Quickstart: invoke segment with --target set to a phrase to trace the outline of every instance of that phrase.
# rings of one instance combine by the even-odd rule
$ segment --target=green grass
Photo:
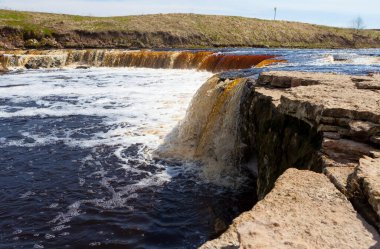
[[[27,12],[0,10],[0,27],[9,27],[21,29],[28,33],[33,33],[37,36],[51,36],[55,34],[66,34],[79,30],[91,32],[124,31],[136,31],[149,34],[156,32],[162,32],[185,38],[195,36],[203,37],[204,41],[201,46],[223,45],[227,46],[232,45],[250,46],[259,45],[279,47],[318,47],[322,48],[347,47],[354,45],[358,47],[380,47],[380,31],[374,30],[362,30],[358,35],[355,30],[302,23],[283,21],[273,21],[231,16],[184,14],[165,14],[116,17],[96,17]],[[193,44],[186,44],[187,47]]]

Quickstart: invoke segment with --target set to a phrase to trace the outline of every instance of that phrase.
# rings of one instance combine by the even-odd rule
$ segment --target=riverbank
[[[261,75],[251,88],[252,93],[245,108],[241,109],[240,115],[245,117],[246,123],[243,130],[250,149],[245,152],[257,159],[258,195],[261,200],[251,210],[238,217],[226,232],[216,240],[207,243],[201,248],[297,248],[378,248],[380,243],[379,230],[379,207],[380,143],[380,90],[380,78],[378,74],[367,76],[355,76],[319,73],[285,72],[268,72]],[[253,84],[246,80],[246,84]]]
[[[380,31],[374,30],[356,30],[293,22],[264,20],[232,16],[201,15],[193,14],[167,14],[115,17],[104,18],[16,11],[0,10],[0,49],[45,48],[166,48],[204,48],[227,47],[272,47],[295,48],[373,48],[380,47]]]

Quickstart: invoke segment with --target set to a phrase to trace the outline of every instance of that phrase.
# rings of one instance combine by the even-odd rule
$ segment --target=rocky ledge
[[[243,132],[248,138],[249,154],[254,154],[258,161],[257,172],[258,195],[261,199],[253,209],[236,218],[228,230],[218,238],[205,244],[201,248],[380,248],[380,238],[378,233],[380,226],[380,75],[355,76],[319,73],[293,72],[264,72],[252,83],[252,96],[244,114],[247,124]]]
[[[368,224],[354,209],[346,197],[335,188],[324,175],[308,171],[300,171],[296,169],[289,169],[278,179],[273,190],[250,211],[239,216],[230,227],[219,239],[209,242],[202,247],[203,249],[218,248],[324,248],[369,248],[376,245],[380,239],[375,229]]]

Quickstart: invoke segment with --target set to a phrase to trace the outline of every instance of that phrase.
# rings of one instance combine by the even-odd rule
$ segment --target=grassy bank
[[[93,17],[66,15],[0,10],[0,47],[5,48],[45,48],[49,47],[64,48],[78,48],[82,47],[93,48],[152,48],[173,47],[177,48],[192,47],[229,47],[234,46],[315,48],[380,47],[380,31],[372,30],[355,30],[284,21],[273,21],[239,17],[187,14],[166,14],[100,18],[102,17]]]

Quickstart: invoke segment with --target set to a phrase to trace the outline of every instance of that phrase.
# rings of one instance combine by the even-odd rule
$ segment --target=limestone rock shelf
[[[232,248],[274,248],[278,249],[287,248],[345,248],[349,249],[368,248],[379,245],[380,238],[375,229],[368,224],[354,209],[346,197],[331,184],[326,176],[309,171],[302,171],[295,169],[288,169],[277,181],[273,190],[250,211],[239,216],[225,233],[219,238],[203,245],[201,249]]]
[[[261,199],[253,209],[237,218],[226,232],[217,239],[206,243],[203,248],[380,248],[380,238],[378,233],[380,226],[380,108],[380,75],[355,76],[319,73],[293,72],[277,72],[263,72],[253,84],[246,128],[250,140],[251,154],[256,154],[258,163],[258,195]],[[304,169],[302,171],[290,168]]]

